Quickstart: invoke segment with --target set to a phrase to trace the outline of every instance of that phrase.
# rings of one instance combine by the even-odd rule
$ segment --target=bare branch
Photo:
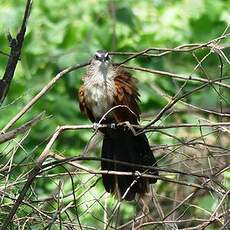
[[[3,134],[0,134],[0,144],[12,139],[16,137],[17,135],[22,134],[26,132],[28,130],[38,122],[42,119],[45,113],[43,112],[42,112],[31,120],[19,127],[11,131],[7,132]]]
[[[45,85],[39,93],[30,100],[30,102],[23,107],[20,112],[15,115],[6,125],[1,131],[3,133],[4,133],[19,119],[27,112],[31,109],[31,108],[46,92],[61,78],[66,74],[83,67],[87,65],[88,65],[88,63],[84,63],[82,64],[78,64],[74,66],[69,67],[63,70],[59,73],[49,82]]]
[[[6,97],[13,78],[14,74],[18,61],[20,58],[22,46],[23,46],[24,38],[26,31],[26,27],[27,23],[30,13],[32,5],[32,0],[28,0],[26,6],[22,23],[19,33],[16,36],[16,38],[12,38],[9,34],[11,51],[9,56],[7,65],[3,77],[0,81],[0,107]]]

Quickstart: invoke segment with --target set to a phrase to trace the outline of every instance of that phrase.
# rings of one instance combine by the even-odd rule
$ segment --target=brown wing
[[[90,109],[91,108],[88,108],[85,100],[85,96],[84,91],[85,93],[84,85],[82,85],[79,90],[78,94],[79,98],[79,106],[82,113],[85,113],[92,122],[95,122],[95,119]]]
[[[139,100],[138,96],[139,96],[137,88],[135,83],[135,79],[133,78],[132,77],[130,73],[125,70],[121,68],[120,68],[116,70],[116,75],[114,79],[115,83],[115,89],[116,87],[114,101],[114,106],[120,105],[124,105],[128,107],[129,108],[121,108],[115,109],[113,113],[115,121],[118,122],[128,121],[133,124],[137,124],[139,119],[140,111],[137,101]],[[128,110],[130,109],[131,111]]]

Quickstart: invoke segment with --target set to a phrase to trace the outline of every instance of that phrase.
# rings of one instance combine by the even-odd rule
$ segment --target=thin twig
[[[42,119],[45,113],[46,112],[42,112],[31,120],[29,121],[17,128],[8,132],[1,134],[0,132],[0,144],[5,142],[14,138],[20,134],[22,134],[26,132],[28,130],[38,122]]]
[[[88,65],[90,63],[84,63],[82,64],[78,64],[67,68],[63,70],[59,73],[49,82],[45,85],[39,93],[30,100],[30,102],[23,107],[20,112],[17,113],[5,126],[1,131],[3,133],[4,133],[19,119],[27,112],[31,109],[31,108],[46,92],[61,78],[66,74],[83,67]]]

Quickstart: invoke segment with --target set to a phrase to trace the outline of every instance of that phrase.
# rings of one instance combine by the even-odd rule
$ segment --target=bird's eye
[[[110,58],[108,54],[107,54],[105,58],[105,60],[110,60]]]

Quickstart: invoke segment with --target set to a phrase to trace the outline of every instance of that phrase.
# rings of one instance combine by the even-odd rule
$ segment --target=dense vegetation
[[[156,125],[168,126],[184,124],[196,124],[198,127],[177,127],[149,132],[148,136],[160,166],[166,169],[173,169],[188,173],[210,176],[222,168],[223,172],[219,174],[209,183],[206,178],[167,172],[160,174],[172,180],[186,182],[186,186],[161,180],[154,186],[154,201],[149,203],[150,216],[134,225],[138,225],[151,221],[160,221],[188,196],[195,191],[195,195],[174,212],[167,220],[178,220],[178,226],[182,228],[194,227],[207,222],[197,221],[179,222],[184,219],[202,219],[209,220],[217,205],[222,205],[215,214],[221,219],[209,223],[208,229],[220,229],[228,219],[225,212],[230,208],[225,195],[230,186],[230,173],[225,166],[229,163],[230,145],[229,137],[230,97],[230,50],[229,25],[230,19],[229,0],[214,1],[210,0],[185,0],[167,1],[159,0],[147,1],[129,0],[125,1],[93,0],[82,1],[68,0],[50,0],[48,1],[34,1],[29,19],[21,56],[8,95],[0,109],[0,125],[1,129],[57,74],[64,68],[77,64],[87,62],[93,53],[99,49],[122,52],[122,56],[115,53],[113,57],[114,62],[120,62],[128,57],[127,52],[137,52],[150,48],[157,48],[146,55],[138,56],[125,64],[129,66],[140,67],[167,72],[163,74],[149,73],[145,71],[132,71],[138,83],[143,114],[141,124],[148,124],[170,100],[186,94],[157,121]],[[107,220],[112,216],[109,226],[115,229],[142,214],[141,204],[133,203],[122,203],[116,215],[112,215],[117,201],[105,193],[99,175],[88,174],[73,165],[63,164],[40,173],[34,181],[24,201],[17,211],[12,224],[12,229],[23,226],[27,229],[70,229],[79,229],[79,220],[84,229],[103,229]],[[57,126],[91,124],[79,111],[77,94],[85,69],[81,68],[66,75],[53,86],[11,129],[18,127],[42,112],[46,113],[45,117],[24,134],[1,144],[0,151],[0,224],[4,220],[26,181],[30,171],[57,127]],[[14,38],[20,27],[25,8],[26,0],[0,0],[0,50],[9,53],[10,49],[7,37],[8,31]],[[65,131],[54,143],[52,151],[59,156],[67,158],[81,155],[94,130]],[[173,48],[190,43],[203,44],[222,36],[222,38],[200,48],[185,52],[175,50],[164,55],[158,55],[164,52],[160,48]],[[201,81],[179,80],[168,73],[173,73],[187,78],[192,77],[211,80],[218,79],[219,84],[211,83],[193,93],[188,93],[205,83]],[[100,156],[100,139],[96,143],[85,156]],[[99,170],[99,163],[92,161],[78,161],[78,163],[94,170]],[[4,74],[8,57],[0,53],[0,77]],[[220,126],[199,127],[203,123],[210,124],[222,122]],[[207,183],[207,189],[188,186],[188,182],[202,186]],[[171,227],[156,222],[153,226],[164,229]],[[52,162],[51,158],[45,162]],[[223,125],[228,122],[228,126]]]

